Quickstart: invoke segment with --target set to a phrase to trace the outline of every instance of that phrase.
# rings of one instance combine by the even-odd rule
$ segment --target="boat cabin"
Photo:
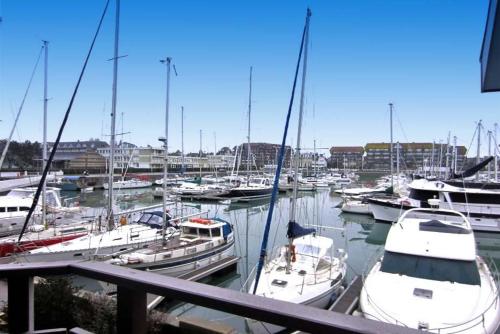
[[[476,247],[474,237],[469,223],[463,215],[455,211],[438,209],[411,209],[401,216],[397,224],[393,225],[388,234],[380,270],[383,272],[430,280],[455,282],[464,284],[479,285],[480,281],[479,273],[476,261]]]
[[[193,218],[188,221],[180,224],[181,230],[181,240],[191,242],[204,239],[210,239],[220,237],[227,239],[228,235],[231,234],[232,230],[230,224],[222,220],[209,219],[197,218]]]

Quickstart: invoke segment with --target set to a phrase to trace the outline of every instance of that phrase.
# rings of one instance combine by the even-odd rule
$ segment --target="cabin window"
[[[139,220],[139,223],[147,223],[152,215],[146,213],[142,215]]]
[[[221,229],[219,228],[215,229],[213,229],[211,230],[213,238],[214,237],[222,236],[221,235]]]
[[[418,278],[439,281],[446,281],[454,283],[473,285],[480,285],[480,277],[476,262],[472,261],[454,260],[412,255],[386,251],[384,255],[381,267],[382,272],[408,276]]]
[[[6,212],[6,208],[4,207],[0,207],[0,213],[2,213]]]
[[[210,230],[208,229],[199,229],[199,235],[202,237],[210,237]]]
[[[29,207],[19,207],[19,211],[29,211]]]
[[[187,234],[198,235],[198,232],[196,228],[190,227],[183,227],[183,233]]]
[[[450,193],[450,198],[453,203],[473,203],[492,204],[496,204],[500,203],[500,194],[482,193]]]
[[[18,210],[18,208],[16,207],[7,207],[7,212],[17,212]]]

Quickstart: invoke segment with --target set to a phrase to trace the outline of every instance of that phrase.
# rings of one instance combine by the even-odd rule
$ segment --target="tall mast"
[[[181,172],[182,176],[184,174],[185,166],[184,146],[184,106],[181,106]]]
[[[249,84],[249,89],[248,110],[248,122],[247,143],[247,184],[248,186],[250,175],[251,165],[250,161],[251,157],[250,136],[251,126],[251,109],[252,87],[252,71],[253,69],[251,65],[250,69]]]
[[[495,123],[494,126],[494,147],[495,145],[494,154],[494,171],[495,181],[498,182],[498,150],[497,131],[497,123]]]
[[[316,161],[316,141],[315,138],[313,142],[314,144],[313,148],[314,152],[313,157],[313,162]],[[315,162],[313,170],[315,179],[317,180],[317,173],[316,166],[317,168],[317,163]]]
[[[290,222],[296,222],[296,208],[298,184],[299,166],[300,151],[301,141],[301,132],[303,115],[304,103],[305,88],[307,69],[308,47],[310,18],[311,14],[310,10],[308,8],[307,12],[305,32],[304,47],[304,53],[302,73],[301,92],[299,110],[298,130],[297,143],[294,159],[295,160],[294,169],[294,179],[293,194],[291,204]],[[287,256],[287,266],[286,270],[289,274],[291,260],[290,256]],[[289,237],[289,246],[291,247],[293,243],[293,239]]]
[[[391,181],[391,185],[392,191],[394,188],[393,167],[393,103],[389,103],[390,115],[390,167]]]
[[[200,179],[202,176],[202,131],[200,128],[199,135],[200,146],[199,159],[199,163],[200,175]]]
[[[445,175],[445,179],[448,179],[449,177],[449,158],[450,136],[450,130],[448,133],[446,148],[446,160],[445,164],[446,168]]]
[[[435,176],[435,158],[434,160],[435,154],[435,141],[433,141],[432,145],[431,156],[431,160],[430,177]]]
[[[165,112],[165,127],[164,150],[164,157],[163,180],[163,204],[162,208],[163,210],[162,214],[163,218],[162,239],[163,244],[166,242],[165,237],[166,234],[167,210],[166,200],[167,196],[167,188],[168,166],[168,136],[169,114],[169,101],[170,79],[171,58],[167,57],[159,62],[166,64],[166,89]]]
[[[453,139],[453,171],[455,175],[457,172],[458,157],[457,140],[457,136],[454,136]]]
[[[43,141],[42,164],[42,171],[45,170],[47,162],[47,120],[48,98],[48,41],[43,41],[44,49],[45,53],[44,58],[44,99],[43,108],[44,112],[43,117]],[[46,181],[44,181],[42,187],[42,224],[47,227],[46,214]]]
[[[492,135],[492,131],[490,130],[487,131],[488,141],[488,156],[491,156],[491,151]],[[488,168],[487,172],[488,182],[490,182],[491,174],[491,164],[488,164]]]
[[[400,165],[400,161],[399,157],[400,153],[400,145],[399,140],[396,144],[396,170],[397,182],[398,192],[399,190],[399,183]]]
[[[218,180],[217,167],[217,162],[216,158],[217,152],[217,145],[216,132],[213,133],[214,137],[214,153],[213,157],[214,165],[214,169],[216,180],[216,181]]]
[[[126,153],[124,149],[124,142],[123,138],[124,128],[124,114],[125,113],[121,112],[121,136],[119,152],[120,152],[120,163],[121,169],[120,167],[121,172],[121,176],[122,182],[124,179],[124,161],[126,161],[127,160],[126,155]]]
[[[117,85],[118,63],[119,39],[119,27],[120,5],[120,0],[116,0],[115,28],[114,47],[113,70],[112,99],[111,124],[110,151],[109,176],[108,185],[108,228],[111,229],[114,227],[114,218],[113,207],[114,203],[113,194],[114,165],[115,136],[116,115],[117,93]]]
[[[476,164],[479,164],[480,162],[480,156],[481,138],[481,134],[482,120],[479,120],[479,122],[477,128],[477,149]],[[476,181],[479,181],[479,172],[477,172],[475,177]]]

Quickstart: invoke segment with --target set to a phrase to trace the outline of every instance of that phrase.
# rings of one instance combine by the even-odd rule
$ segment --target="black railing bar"
[[[320,309],[262,297],[222,288],[132,269],[100,262],[82,261],[58,261],[55,262],[7,264],[0,267],[0,278],[27,276],[27,277],[65,274],[74,274],[118,285],[146,293],[151,293],[175,300],[186,302],[221,311],[298,330],[315,333],[371,333],[420,333],[416,330]]]
[[[163,296],[170,299],[177,300],[237,315],[286,327],[314,333],[331,333],[334,328],[337,333],[419,333],[418,331],[402,327],[328,311],[248,294],[233,290],[183,280],[176,278],[107,264],[99,262],[80,262],[69,265],[72,273],[149,293]]]

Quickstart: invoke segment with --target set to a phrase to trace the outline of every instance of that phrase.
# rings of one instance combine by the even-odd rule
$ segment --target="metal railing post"
[[[131,289],[118,285],[117,290],[117,333],[147,333],[147,294],[139,289]]]
[[[19,276],[15,275],[8,278],[8,323],[9,333],[17,333],[32,332],[34,329],[34,292],[33,277],[21,275]]]

